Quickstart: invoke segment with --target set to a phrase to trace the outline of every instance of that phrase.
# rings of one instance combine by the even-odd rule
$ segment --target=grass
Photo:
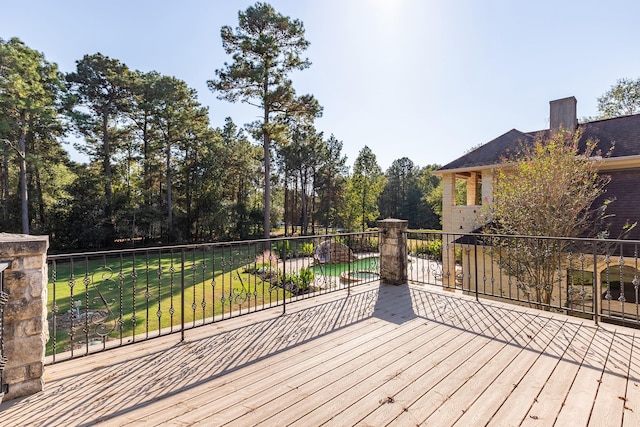
[[[86,258],[71,260],[67,258],[50,265],[50,281],[48,287],[48,307],[50,315],[50,327],[55,306],[57,324],[55,337],[56,353],[94,341],[101,341],[103,335],[113,339],[126,340],[133,335],[146,334],[153,336],[153,332],[166,328],[180,330],[183,310],[185,325],[195,325],[198,321],[216,316],[230,315],[235,311],[250,311],[276,303],[283,298],[283,291],[245,271],[247,267],[255,265],[260,259],[260,248],[249,245],[241,248],[194,249],[184,253],[185,271],[181,269],[183,253],[145,253],[90,259]],[[47,355],[52,354],[54,340],[50,339],[47,346]],[[69,311],[75,312],[72,330]],[[184,285],[184,300],[181,292]],[[72,300],[76,309],[72,310]]]
[[[259,267],[269,262],[260,243],[249,243],[242,246],[233,245],[199,246],[187,249],[175,248],[162,248],[115,254],[96,254],[71,257],[52,257],[49,267],[48,308],[51,331],[46,354],[58,353],[79,348],[93,342],[102,343],[103,339],[125,342],[138,335],[153,336],[161,330],[181,330],[183,315],[186,326],[200,324],[205,319],[228,317],[238,312],[245,313],[274,305],[291,294],[252,273]],[[272,250],[284,249],[286,257],[313,254],[312,242],[284,240],[273,245]],[[369,260],[361,260],[342,266],[331,265],[312,272],[315,274],[337,276],[345,270],[373,270]],[[348,237],[343,240],[357,250],[370,251],[378,245],[377,237]]]

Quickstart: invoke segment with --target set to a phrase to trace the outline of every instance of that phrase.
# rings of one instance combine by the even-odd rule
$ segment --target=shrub
[[[280,259],[286,259],[290,257],[291,255],[291,250],[290,243],[287,239],[283,241],[277,242],[272,245],[272,251],[275,252]]]
[[[309,286],[312,282],[314,278],[314,274],[312,273],[311,269],[307,268],[302,268],[299,273],[298,276],[298,284],[304,287],[304,288],[308,288]]]
[[[412,254],[416,256],[427,257],[435,260],[442,261],[442,240],[430,240],[432,241],[423,242],[416,244],[412,249]]]
[[[279,276],[277,283],[277,285],[296,295],[306,293],[311,290],[311,284],[313,281],[314,275],[310,268],[303,268],[297,273],[292,273]]]
[[[247,267],[243,270],[245,273],[258,274],[263,280],[272,281],[277,278],[279,270],[279,260],[276,254],[266,249],[262,254],[257,255],[253,266]]]
[[[300,254],[303,256],[312,256],[314,253],[314,247],[313,243],[309,242],[307,243],[303,243],[301,246],[300,250]]]
[[[365,235],[357,235],[351,237],[348,242],[348,246],[355,252],[378,252],[379,240],[377,236]]]

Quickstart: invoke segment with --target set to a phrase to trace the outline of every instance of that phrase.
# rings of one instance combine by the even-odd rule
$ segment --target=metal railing
[[[48,256],[49,281],[48,304],[50,337],[47,347],[47,363],[53,363],[172,333],[181,333],[184,340],[184,330],[278,306],[285,312],[287,304],[298,299],[311,297],[373,281],[379,279],[378,232],[368,232],[262,240],[53,255]]]
[[[0,261],[0,403],[2,402],[4,395],[7,391],[7,386],[4,381],[4,371],[7,361],[4,350],[4,307],[8,300],[8,295],[4,290],[4,270],[10,266],[10,261]]]
[[[416,283],[436,285],[448,290],[459,290],[470,295],[506,301],[524,306],[593,319],[596,323],[603,320],[633,327],[640,327],[640,307],[639,294],[640,272],[638,261],[638,252],[640,241],[599,239],[560,238],[475,234],[471,233],[459,234],[436,232],[409,232],[407,236],[409,259],[409,281]]]

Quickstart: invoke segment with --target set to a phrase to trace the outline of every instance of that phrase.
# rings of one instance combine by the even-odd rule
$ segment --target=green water
[[[348,263],[347,263],[316,265],[312,266],[311,269],[313,273],[328,276],[339,276],[341,273],[349,271],[353,272],[360,271],[377,271],[379,264],[379,257],[367,257]]]

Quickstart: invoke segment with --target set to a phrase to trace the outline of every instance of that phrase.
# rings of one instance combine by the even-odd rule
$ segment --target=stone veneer
[[[47,252],[49,241],[47,236],[34,236],[0,233],[0,261],[7,261],[11,264],[4,272],[4,292],[8,294],[8,301],[4,307],[3,336],[4,343],[3,354],[7,361],[3,373],[3,382],[9,387],[2,399],[6,400],[36,393],[42,390],[44,385],[43,374],[46,342],[48,341],[47,310]]]
[[[380,255],[380,277],[381,283],[385,284],[400,285],[408,283],[408,278],[407,265],[408,261],[407,252],[407,238],[408,220],[386,219],[377,222],[380,239],[379,245]]]

